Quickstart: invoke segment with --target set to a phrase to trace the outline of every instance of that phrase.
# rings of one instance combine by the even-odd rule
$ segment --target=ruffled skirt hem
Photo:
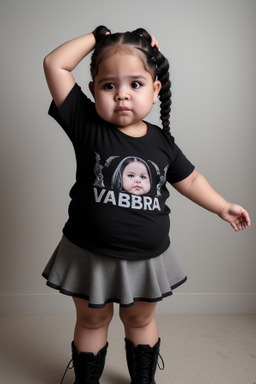
[[[146,260],[125,260],[96,254],[72,244],[64,235],[44,270],[42,276],[47,280],[46,284],[50,287],[57,290],[61,293],[70,296],[84,299],[88,301],[88,306],[92,308],[102,308],[109,303],[117,303],[124,307],[132,307],[137,301],[152,302],[158,302],[171,295],[172,291],[184,283],[187,279],[170,246],[162,255]]]

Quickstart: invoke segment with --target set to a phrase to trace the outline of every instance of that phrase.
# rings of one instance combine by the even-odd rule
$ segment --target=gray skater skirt
[[[170,246],[164,253],[157,257],[145,260],[123,260],[93,253],[76,246],[63,236],[60,242],[44,270],[42,275],[47,281],[47,285],[58,290],[62,293],[71,296],[86,299],[90,308],[103,308],[107,303],[114,302],[118,303],[124,307],[131,307],[136,301],[157,302],[172,294],[172,291],[186,281],[186,277],[175,256]]]

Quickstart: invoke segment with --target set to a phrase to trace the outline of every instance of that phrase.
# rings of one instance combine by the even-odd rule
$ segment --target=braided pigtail
[[[171,96],[172,96],[171,89],[171,84],[169,72],[169,63],[167,59],[155,47],[155,55],[157,66],[157,78],[162,83],[162,87],[159,93],[160,105],[160,117],[162,122],[163,130],[170,133],[170,121],[171,103],[172,105]]]
[[[169,72],[169,62],[164,56],[155,46],[153,48],[151,45],[151,35],[147,31],[142,28],[140,28],[132,32],[140,36],[141,43],[141,47],[138,47],[145,55],[147,59],[147,63],[149,67],[153,70],[155,77],[160,81],[162,85],[161,89],[159,93],[160,105],[160,116],[162,123],[163,130],[166,132],[170,132],[170,125],[171,99],[171,84]]]

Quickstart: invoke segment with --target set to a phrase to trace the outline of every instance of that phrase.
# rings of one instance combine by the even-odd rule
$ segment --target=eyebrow
[[[128,173],[126,174],[137,174],[136,171],[125,171],[123,171]],[[143,173],[139,173],[139,175],[144,175],[148,176],[148,173],[146,172],[141,172]]]
[[[115,76],[111,76],[109,77],[105,77],[100,79],[98,82],[100,84],[107,82],[110,82],[116,80],[116,77]],[[131,80],[146,80],[146,77],[145,77],[141,75],[133,75],[125,77]]]

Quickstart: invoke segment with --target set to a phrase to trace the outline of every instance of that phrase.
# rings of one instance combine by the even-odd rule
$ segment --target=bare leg
[[[141,344],[147,344],[153,347],[157,343],[159,338],[158,334],[158,330],[156,321],[155,314],[156,303],[138,302],[132,307],[128,308],[120,307],[120,318],[124,325],[126,338],[132,342],[135,347]]]
[[[74,335],[74,342],[76,349],[78,353],[83,352],[91,352],[96,355],[107,343],[108,332],[108,328],[113,316],[113,303],[108,304],[103,308],[97,309],[89,308],[86,300],[77,298],[73,298],[76,308],[77,318]]]

